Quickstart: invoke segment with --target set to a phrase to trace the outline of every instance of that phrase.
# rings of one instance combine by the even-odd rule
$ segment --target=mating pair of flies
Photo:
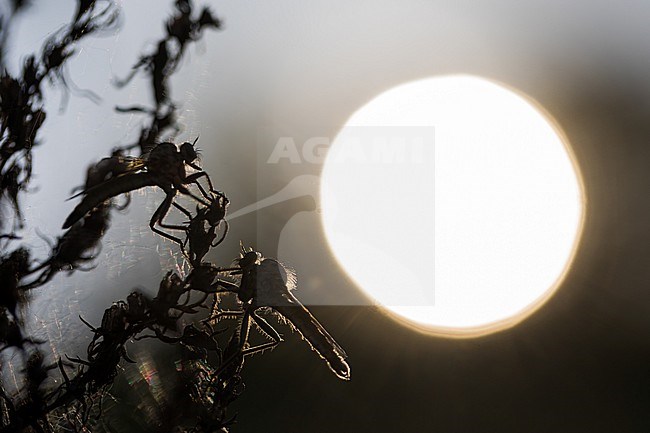
[[[348,380],[351,376],[345,352],[309,311],[291,292],[295,285],[295,275],[277,260],[263,257],[258,251],[242,249],[236,268],[224,270],[200,262],[210,246],[215,246],[223,240],[227,231],[227,226],[222,236],[214,243],[216,236],[215,229],[224,219],[228,202],[223,193],[215,190],[209,176],[196,164],[197,154],[192,143],[186,142],[179,147],[172,143],[162,143],[153,148],[147,158],[140,158],[113,156],[97,166],[97,176],[106,180],[86,189],[80,202],[66,219],[63,228],[69,228],[96,207],[118,195],[149,186],[159,186],[167,196],[154,213],[149,224],[154,232],[177,243],[182,247],[186,244],[178,238],[156,227],[172,230],[181,230],[186,232],[190,246],[190,260],[195,269],[197,280],[208,286],[202,289],[207,292],[233,292],[244,306],[241,312],[229,312],[225,315],[242,314],[239,342],[243,354],[252,353],[277,345],[282,339],[275,329],[263,318],[258,315],[258,310],[271,309],[289,322],[308,342],[313,350],[327,362],[331,370],[341,379]],[[274,341],[255,348],[243,349],[248,339],[251,321],[257,324],[260,330]],[[164,223],[164,219],[172,205],[189,217],[189,224],[182,226]],[[197,206],[196,217],[173,200],[178,192],[192,198],[204,207]],[[240,276],[239,284],[217,279],[224,271],[233,276]],[[190,184],[195,184],[203,196],[198,196],[188,189]],[[203,177],[207,180],[209,192],[197,181]],[[196,170],[193,174],[187,174],[186,165]],[[211,229],[204,231],[206,221]],[[207,243],[200,241],[202,237],[207,239]]]

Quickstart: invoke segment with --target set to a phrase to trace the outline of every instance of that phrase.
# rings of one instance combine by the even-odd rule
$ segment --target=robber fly
[[[181,245],[181,240],[156,227],[156,223],[159,227],[175,230],[186,230],[185,226],[172,225],[163,222],[178,192],[189,196],[199,203],[205,206],[210,206],[209,195],[198,181],[202,176],[206,178],[211,193],[217,193],[214,189],[208,175],[194,162],[198,157],[193,144],[188,142],[183,143],[179,149],[174,143],[167,142],[156,145],[146,158],[125,157],[129,164],[129,170],[121,166],[122,173],[84,191],[82,200],[66,219],[63,225],[64,229],[68,228],[93,209],[112,197],[148,186],[158,186],[165,192],[166,197],[162,204],[155,211],[150,221],[150,228],[156,233]],[[197,196],[186,187],[191,184],[197,185],[203,197]],[[186,165],[198,171],[188,175],[186,171]]]
[[[331,370],[340,378],[344,380],[350,380],[350,368],[346,361],[347,355],[343,349],[309,311],[291,292],[295,287],[296,283],[295,274],[277,260],[263,257],[261,253],[251,249],[247,250],[242,247],[241,258],[237,261],[239,269],[231,274],[241,274],[241,281],[239,286],[229,282],[221,281],[216,282],[229,290],[236,292],[239,300],[244,304],[244,315],[241,326],[240,344],[246,344],[250,326],[250,320],[254,321],[264,333],[274,340],[252,350],[262,349],[276,345],[281,341],[281,337],[269,323],[257,314],[258,309],[270,308],[283,318],[307,340],[313,350],[327,362]],[[247,353],[253,349],[247,349]]]

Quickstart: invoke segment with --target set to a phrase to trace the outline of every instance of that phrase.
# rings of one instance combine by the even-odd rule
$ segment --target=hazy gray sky
[[[181,129],[177,141],[199,139],[204,165],[220,188],[230,195],[233,210],[279,191],[298,174],[319,175],[320,164],[265,163],[280,136],[293,137],[298,144],[315,135],[334,137],[347,118],[368,100],[390,87],[419,78],[455,72],[469,73],[495,79],[524,92],[540,102],[553,115],[552,105],[578,90],[617,85],[617,81],[638,82],[637,93],[650,96],[646,71],[650,70],[650,33],[646,24],[650,11],[648,2],[516,1],[471,2],[467,1],[248,2],[223,1],[210,5],[224,23],[223,31],[209,33],[188,51],[182,67],[173,80],[172,97],[179,105]],[[73,94],[64,112],[58,113],[61,95],[58,90],[48,92],[48,120],[40,135],[44,145],[35,152],[35,181],[38,191],[28,197],[30,226],[53,236],[74,202],[65,202],[71,187],[81,184],[87,164],[109,153],[111,148],[137,136],[141,117],[114,113],[113,106],[151,101],[145,75],[138,75],[129,87],[117,91],[110,81],[126,75],[141,53],[151,51],[172,8],[170,1],[121,2],[122,22],[119,31],[85,41],[70,64],[69,75],[78,87],[91,89],[104,98],[100,106]],[[279,255],[300,270],[305,297],[319,303],[357,303],[363,298],[349,287],[329,289],[323,296],[323,269],[336,269],[321,233],[318,213],[301,214],[286,226],[291,210],[277,209],[236,221],[221,259],[229,259],[239,239],[272,249],[284,226]],[[119,274],[115,269],[115,246],[136,245],[123,251],[127,260],[140,261],[146,256],[153,269],[139,267],[138,273],[149,274],[155,285],[158,240],[147,231],[146,212],[139,212],[137,200],[127,216],[116,214],[103,251],[108,275]],[[64,24],[74,11],[74,1],[64,2],[38,2],[13,24],[11,57],[16,61],[39,47],[47,36]],[[77,275],[67,283],[76,285],[93,281],[98,277]],[[156,205],[159,196],[148,193],[145,200],[149,209]],[[120,284],[127,291],[130,284]],[[307,237],[306,243],[295,240]]]

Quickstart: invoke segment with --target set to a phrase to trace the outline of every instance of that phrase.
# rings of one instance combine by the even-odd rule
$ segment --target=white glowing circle
[[[470,336],[502,329],[522,320],[553,294],[571,262],[581,232],[585,204],[582,185],[568,147],[546,115],[524,97],[492,81],[464,74],[419,80],[383,92],[352,115],[329,149],[322,173],[321,188],[322,219],[326,236],[336,259],[363,291],[395,316],[428,331],[455,336]]]

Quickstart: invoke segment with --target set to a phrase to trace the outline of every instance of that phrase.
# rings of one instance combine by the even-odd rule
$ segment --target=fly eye
[[[248,252],[247,251],[239,261],[239,266],[243,268],[252,266],[260,261],[261,257],[259,253],[252,251]]]
[[[197,153],[192,144],[188,142],[186,142],[182,144],[180,148],[180,152],[182,157],[185,162],[191,162],[197,159],[198,157]]]

